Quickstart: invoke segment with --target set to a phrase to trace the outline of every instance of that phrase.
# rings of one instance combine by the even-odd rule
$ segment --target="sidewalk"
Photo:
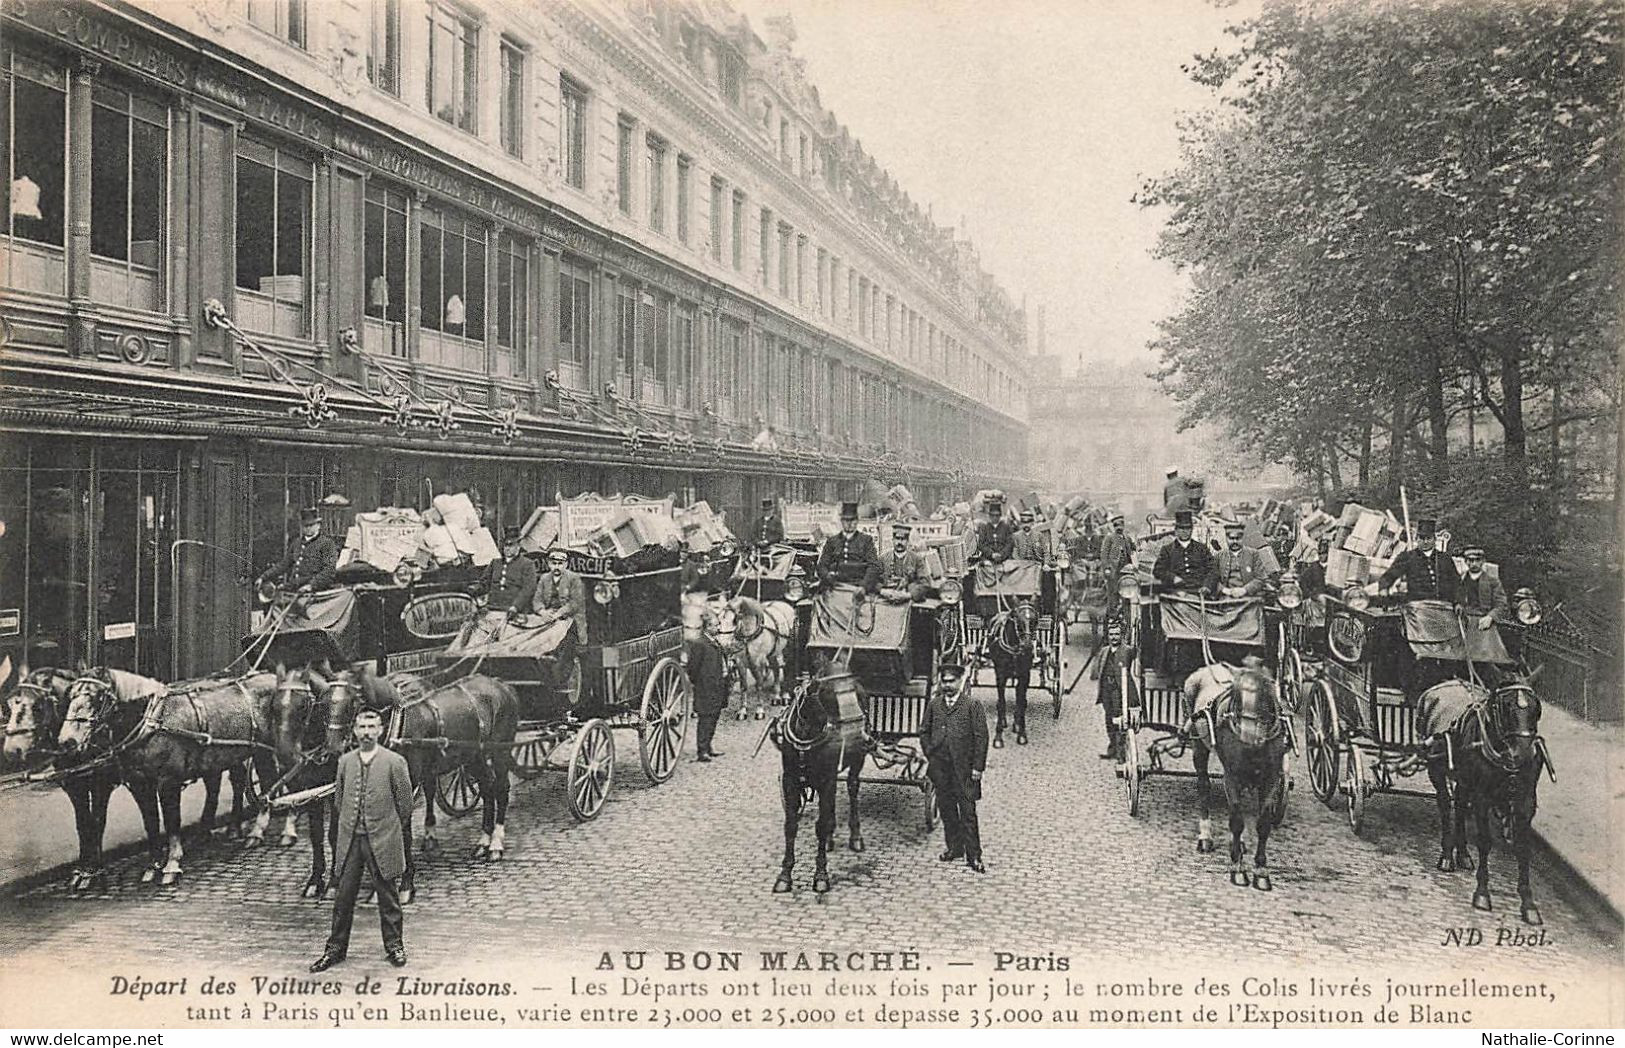
[[[1540,727],[1556,770],[1555,782],[1542,774],[1534,829],[1551,850],[1589,884],[1614,910],[1616,917],[1625,913],[1625,727],[1590,724],[1552,703],[1543,705]]]
[[[65,866],[77,860],[78,848],[73,807],[66,793],[59,789],[25,787],[7,791],[0,799],[0,874],[0,887]],[[107,855],[117,854],[118,850],[145,840],[145,831],[138,809],[128,791],[120,787],[109,799],[104,851]],[[200,814],[205,790],[196,782],[183,792],[183,819],[188,828],[194,826]],[[231,803],[230,781],[222,785],[221,815],[229,814]]]

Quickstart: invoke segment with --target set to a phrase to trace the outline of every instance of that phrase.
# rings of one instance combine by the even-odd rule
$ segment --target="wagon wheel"
[[[1357,835],[1361,832],[1369,786],[1367,775],[1359,746],[1351,746],[1348,763],[1348,779],[1345,787],[1347,798],[1347,816],[1352,832]]]
[[[568,676],[563,683],[557,689],[559,696],[565,700],[566,708],[574,711],[580,699],[582,690],[582,668],[580,659],[578,655],[572,659]]]
[[[615,765],[614,742],[608,726],[600,719],[595,718],[584,724],[576,736],[567,772],[566,797],[571,814],[579,821],[590,821],[601,812],[613,783]]]
[[[464,765],[459,765],[439,774],[436,803],[445,814],[452,817],[459,817],[471,813],[483,801],[480,783]]]
[[[1123,767],[1120,772],[1124,777],[1128,812],[1131,817],[1137,817],[1140,810],[1141,782],[1142,778],[1140,756],[1136,731],[1124,729],[1122,737],[1123,741]]]
[[[674,773],[685,739],[691,703],[690,688],[686,673],[677,660],[667,657],[659,661],[645,683],[638,725],[640,758],[645,775],[654,784],[666,782]]]
[[[1301,708],[1302,700],[1301,692],[1304,686],[1303,670],[1301,659],[1296,650],[1288,646],[1280,662],[1280,693],[1288,709],[1295,713]]]
[[[939,812],[936,790],[934,785],[927,777],[921,785],[925,803],[925,830],[929,835],[935,828]]]
[[[1323,681],[1310,692],[1305,713],[1305,754],[1312,792],[1323,803],[1330,805],[1338,792],[1341,740],[1334,737],[1330,711],[1333,698],[1330,685]]]
[[[532,780],[540,776],[548,768],[548,760],[557,742],[544,734],[534,738],[516,742],[513,747],[514,773],[522,780]]]

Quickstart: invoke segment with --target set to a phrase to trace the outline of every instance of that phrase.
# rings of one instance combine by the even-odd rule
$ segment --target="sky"
[[[1018,303],[1026,295],[1031,330],[1040,304],[1046,305],[1047,349],[1072,365],[1079,357],[1156,364],[1145,344],[1156,335],[1156,320],[1176,310],[1183,284],[1170,266],[1151,257],[1162,216],[1130,202],[1144,178],[1168,172],[1178,162],[1178,114],[1211,104],[1208,92],[1188,80],[1179,67],[1192,56],[1232,42],[1222,30],[1238,9],[1219,10],[1198,0],[732,0],[765,40],[764,17],[789,12],[798,34],[794,46],[823,102],[922,208],[929,202],[937,224],[966,228],[986,268]]]

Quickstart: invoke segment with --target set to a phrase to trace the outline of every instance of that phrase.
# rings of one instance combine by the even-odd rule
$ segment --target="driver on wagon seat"
[[[817,577],[825,587],[841,583],[857,585],[870,595],[878,592],[881,566],[873,537],[857,530],[858,506],[857,502],[843,502],[840,511],[840,532],[825,541],[816,568]]]
[[[256,580],[256,588],[266,581],[277,581],[283,589],[307,593],[332,587],[339,553],[332,539],[324,534],[319,510],[312,507],[300,510],[301,536],[288,547],[285,557],[277,564],[266,569]]]
[[[893,543],[892,549],[882,556],[880,562],[881,596],[890,603],[916,602],[925,599],[931,591],[931,580],[923,556],[910,548],[911,526],[905,523],[894,522],[891,526]]]

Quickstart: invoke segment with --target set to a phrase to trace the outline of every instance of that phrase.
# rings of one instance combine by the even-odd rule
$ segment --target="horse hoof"
[[[180,881],[181,873],[171,873],[167,872],[161,875],[160,887],[173,887]]]
[[[279,839],[279,846],[285,848],[293,847],[297,842],[297,836],[284,834]]]
[[[415,898],[415,888],[411,887],[403,887],[399,893],[400,902],[404,905],[411,904]]]
[[[1253,875],[1253,887],[1257,890],[1264,892],[1269,892],[1273,890],[1273,886],[1271,877],[1269,873],[1262,871],[1255,871]]]
[[[143,872],[140,881],[143,884],[152,884],[158,875],[158,870],[150,868]]]
[[[424,839],[422,849],[425,854],[437,854],[441,849],[440,841],[434,837],[429,837]]]
[[[1028,744],[1028,738],[1025,732],[1018,732],[1016,735],[1016,741],[1018,745],[1022,745],[1024,746]]]
[[[1476,868],[1476,863],[1470,854],[1462,853],[1456,857],[1456,865],[1459,870],[1471,871]]]
[[[1244,870],[1232,870],[1229,875],[1232,886],[1245,887],[1249,886],[1250,881],[1248,873]]]
[[[755,711],[754,718],[759,721],[765,719],[765,710],[759,706]]]
[[[489,860],[491,854],[488,845],[475,845],[471,851],[471,858],[475,860]]]
[[[1002,749],[1005,745],[1003,734],[1001,733],[995,735],[993,742],[993,747],[997,749]]]
[[[307,882],[302,891],[302,898],[311,899],[319,898],[321,889],[317,883],[313,882]]]
[[[1438,870],[1442,872],[1456,872],[1456,864],[1447,852],[1440,856],[1436,865]]]
[[[1473,896],[1472,901],[1473,908],[1483,911],[1488,912],[1492,910],[1491,900],[1487,891],[1476,891]]]
[[[504,853],[502,849],[493,849],[488,852],[487,859],[488,862],[498,862],[502,861]]]
[[[829,876],[825,873],[816,873],[813,879],[812,886],[814,892],[818,894],[828,893],[831,889],[831,884]]]
[[[1196,849],[1199,854],[1208,854],[1214,852],[1214,843],[1212,839],[1199,838],[1196,843]]]
[[[792,882],[790,876],[781,874],[774,883],[773,889],[773,893],[778,894],[789,893],[792,889]]]
[[[242,846],[244,850],[252,849],[260,847],[263,843],[263,838],[258,836],[251,836],[243,839]]]
[[[860,853],[865,851],[865,844],[861,836],[854,835],[849,838],[849,848],[852,852]]]
[[[1522,909],[1522,918],[1525,923],[1534,926],[1539,926],[1543,924],[1538,908],[1532,903],[1526,903]]]

